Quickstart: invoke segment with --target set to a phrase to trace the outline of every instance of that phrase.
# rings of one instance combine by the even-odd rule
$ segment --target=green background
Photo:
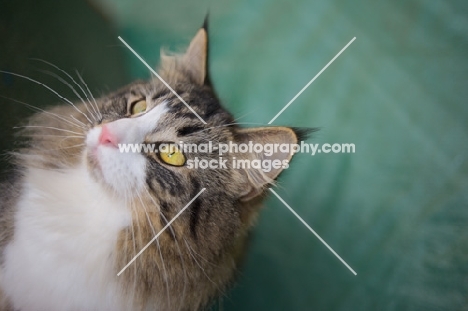
[[[156,66],[161,46],[176,51],[183,48],[201,25],[206,14],[210,12],[210,61],[212,80],[224,104],[241,122],[265,124],[355,36],[355,41],[273,124],[322,128],[309,142],[318,143],[355,143],[356,154],[298,155],[282,177],[276,190],[359,275],[353,276],[273,195],[267,202],[253,235],[251,247],[238,283],[214,309],[231,310],[468,310],[468,122],[468,1],[304,1],[229,0],[211,1],[103,0],[88,2],[74,0],[59,2],[35,1],[17,2],[0,0],[0,68],[35,77],[73,98],[72,94],[56,80],[36,70],[45,66],[27,58],[40,57],[73,72],[76,67],[97,95],[138,78],[148,79],[149,71],[116,39],[119,34],[152,65]],[[0,95],[39,105],[57,102],[44,88],[0,74]],[[11,127],[29,113],[26,108],[0,97],[2,150],[11,148]]]

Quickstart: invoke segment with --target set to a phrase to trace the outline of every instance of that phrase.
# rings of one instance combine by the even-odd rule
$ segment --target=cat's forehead
[[[189,135],[209,127],[215,128],[224,125],[233,123],[233,117],[221,105],[216,95],[210,87],[206,86],[199,86],[184,82],[173,83],[173,91],[168,89],[163,83],[156,79],[148,81],[137,81],[126,86],[111,94],[105,99],[104,110],[110,115],[123,117],[128,115],[128,108],[132,102],[145,99],[150,109],[163,103],[167,106],[167,113],[161,120],[161,126],[173,128],[179,137]],[[205,125],[199,118],[200,116],[206,123]]]
[[[154,94],[165,94],[169,92],[169,90],[159,83],[152,81],[141,81],[139,80],[134,82],[123,87],[117,91],[109,95],[108,99],[116,101],[121,99],[128,100],[133,97],[140,98],[145,98]]]

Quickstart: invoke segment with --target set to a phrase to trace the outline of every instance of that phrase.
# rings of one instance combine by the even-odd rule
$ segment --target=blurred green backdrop
[[[119,34],[152,65],[156,65],[161,47],[177,50],[183,48],[201,25],[206,14],[210,12],[210,61],[212,77],[221,99],[241,122],[267,123],[331,58],[356,35],[356,41],[275,121],[275,125],[322,128],[311,143],[355,143],[356,154],[298,155],[292,166],[282,177],[277,191],[359,274],[354,276],[274,197],[269,198],[253,236],[251,248],[237,286],[213,309],[232,310],[468,310],[468,59],[468,2],[435,0],[387,1],[227,0],[212,1],[110,0],[52,2],[31,0],[22,2],[0,0],[0,68],[36,77],[73,97],[58,81],[35,70],[44,66],[28,59],[32,57],[43,58],[71,71],[77,67],[97,95],[137,78],[149,78],[149,71],[116,39]],[[40,105],[57,101],[50,93],[34,84],[2,75],[0,95]],[[28,113],[26,108],[0,97],[3,110],[1,121],[2,149],[11,148],[11,126]]]

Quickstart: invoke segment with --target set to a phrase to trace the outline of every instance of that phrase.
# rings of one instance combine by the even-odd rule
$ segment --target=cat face
[[[91,175],[111,191],[125,199],[152,194],[157,201],[163,196],[179,207],[191,197],[182,194],[194,195],[202,188],[207,188],[208,194],[223,185],[229,184],[229,188],[215,194],[218,200],[232,202],[251,199],[261,194],[263,188],[279,174],[280,170],[273,170],[267,174],[253,170],[243,170],[235,169],[231,166],[233,157],[248,158],[256,155],[222,154],[226,166],[221,169],[192,169],[183,164],[192,160],[219,160],[218,145],[230,142],[242,143],[249,141],[260,143],[272,142],[293,143],[297,142],[297,137],[291,129],[283,128],[274,128],[254,130],[242,130],[235,124],[232,116],[221,106],[212,86],[208,83],[206,67],[207,45],[207,32],[202,28],[191,43],[186,53],[180,56],[163,56],[160,72],[164,80],[170,84],[178,95],[173,94],[163,83],[156,78],[148,82],[136,82],[100,100],[100,119],[86,135],[86,158]],[[183,161],[177,165],[166,161],[156,149],[152,152],[139,151],[122,152],[122,145],[131,145],[138,146],[142,144],[154,146],[167,143],[177,146],[181,143],[195,145],[211,143],[214,151],[210,153],[179,153]],[[291,155],[277,152],[273,157],[290,160]],[[182,97],[189,107],[176,96]],[[206,122],[201,122],[200,116]]]
[[[219,143],[225,143],[235,140],[237,127],[233,125],[233,118],[220,104],[210,87],[193,83],[188,79],[174,81],[169,78],[176,92],[206,121],[204,125],[177,97],[158,81],[140,82],[131,85],[105,99],[101,107],[102,121],[89,130],[86,139],[86,157],[89,170],[93,177],[110,191],[124,200],[134,201],[135,205],[141,205],[140,198],[144,201],[149,199],[147,210],[161,210],[161,223],[169,219],[203,188],[207,188],[207,198],[195,202],[195,207],[203,205],[212,206],[207,211],[221,202],[226,206],[230,206],[244,195],[248,181],[241,171],[232,168],[228,160],[225,169],[198,169],[190,168],[186,165],[175,165],[164,161],[158,152],[122,152],[119,148],[119,144],[142,144],[158,146],[162,143],[169,143],[177,145],[182,141],[186,144],[203,144],[211,140],[215,150]],[[196,159],[203,160],[219,159],[218,151],[210,153],[182,153],[185,162]],[[197,228],[199,212],[204,212],[193,209],[187,226],[193,235],[203,228]],[[226,215],[225,224],[217,220],[219,228],[225,227],[240,216]],[[135,104],[146,108],[135,113]],[[228,189],[220,188],[220,185],[229,185]],[[231,155],[222,155],[229,160]]]

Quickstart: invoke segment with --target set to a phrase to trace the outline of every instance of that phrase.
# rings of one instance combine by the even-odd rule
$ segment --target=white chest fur
[[[103,310],[127,310],[119,290],[114,262],[115,247],[119,231],[130,223],[131,217],[129,210],[117,199],[105,194],[98,184],[91,180],[84,167],[59,172],[31,169],[26,173],[24,193],[17,205],[14,238],[5,249],[3,265],[0,272],[0,287],[10,298],[16,308],[22,311]]]

